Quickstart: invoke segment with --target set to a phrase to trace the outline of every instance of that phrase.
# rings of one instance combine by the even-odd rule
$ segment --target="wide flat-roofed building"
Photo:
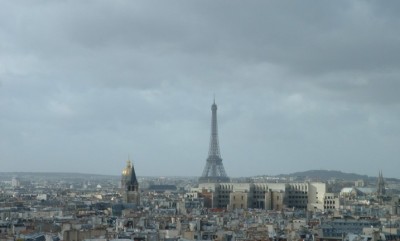
[[[211,207],[216,208],[256,208],[272,210],[280,210],[285,207],[301,209],[313,211],[316,210],[329,210],[338,209],[339,201],[337,197],[330,193],[326,193],[326,184],[321,182],[306,182],[304,183],[200,183],[198,188],[192,190],[194,191],[211,193],[212,199],[212,203]]]

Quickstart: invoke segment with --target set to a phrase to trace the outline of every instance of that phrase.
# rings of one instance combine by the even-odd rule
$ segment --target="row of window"
[[[306,199],[309,197],[305,196],[290,196],[287,198],[292,199]]]
[[[289,191],[289,194],[306,194],[307,196],[308,192],[304,191]]]
[[[220,195],[219,198],[222,198],[229,199],[229,196],[227,195]]]
[[[325,196],[325,199],[335,199],[335,197],[333,196]]]
[[[297,203],[295,204],[299,203],[303,204],[308,203],[306,201],[292,200],[294,201],[290,200],[289,199],[289,204],[293,203]]]
[[[241,196],[241,200],[244,200],[244,198],[245,197]],[[236,196],[234,196],[233,199],[236,200]]]

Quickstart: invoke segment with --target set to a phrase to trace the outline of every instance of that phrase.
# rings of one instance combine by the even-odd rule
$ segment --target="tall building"
[[[225,171],[220,153],[219,143],[218,139],[217,116],[217,106],[214,99],[214,102],[211,107],[212,112],[211,129],[211,133],[208,157],[206,161],[206,165],[203,172],[201,177],[199,179],[199,183],[205,183],[209,182],[212,183],[229,182],[230,180]]]
[[[138,205],[140,204],[140,199],[139,186],[136,175],[135,171],[134,166],[130,160],[129,161],[128,159],[126,168],[123,170],[122,175],[121,182],[121,186],[123,193],[124,202],[133,204]]]

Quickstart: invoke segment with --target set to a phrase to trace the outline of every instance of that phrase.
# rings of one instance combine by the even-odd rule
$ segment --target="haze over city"
[[[400,109],[400,33],[398,29],[400,1],[309,1],[305,2],[265,1],[53,1],[28,2],[2,1],[0,11],[0,158],[1,172],[71,172],[119,175],[129,155],[139,176],[200,176],[207,158],[211,124],[211,107],[214,97],[218,108],[219,142],[225,170],[230,177],[288,173],[313,169],[328,169],[377,176],[380,169],[386,177],[399,177]]]

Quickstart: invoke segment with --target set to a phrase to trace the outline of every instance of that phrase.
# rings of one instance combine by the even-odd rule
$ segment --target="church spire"
[[[131,203],[136,205],[140,205],[140,200],[139,185],[136,174],[134,165],[130,159],[130,156],[128,156],[128,163],[126,168],[124,172],[123,171],[122,183],[123,181],[122,186],[124,190],[124,195],[123,195],[125,203]]]

